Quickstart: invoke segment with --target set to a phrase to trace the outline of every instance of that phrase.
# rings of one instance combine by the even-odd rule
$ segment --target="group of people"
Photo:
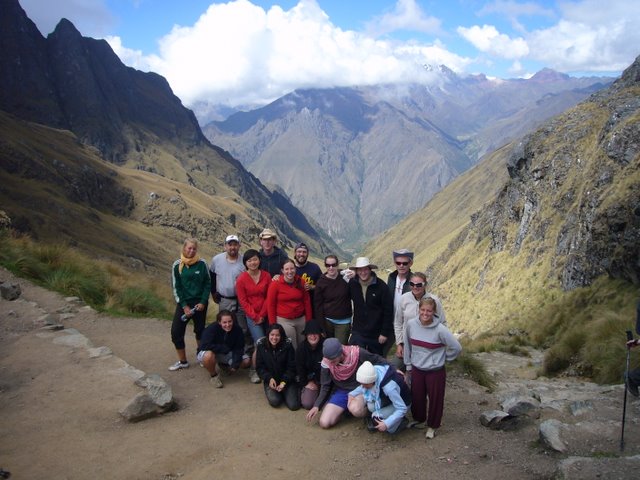
[[[447,328],[445,314],[439,299],[427,291],[427,276],[421,272],[412,272],[413,252],[403,249],[392,252],[396,270],[390,274],[387,283],[376,274],[377,267],[365,257],[358,257],[352,265],[341,271],[337,255],[329,255],[324,258],[325,274],[318,264],[308,261],[309,249],[303,242],[295,245],[293,259],[277,246],[277,235],[269,228],[259,234],[260,250],[249,249],[240,257],[240,240],[235,234],[225,237],[224,252],[214,256],[209,265],[198,256],[198,242],[194,239],[185,240],[180,257],[172,266],[172,281],[176,307],[170,334],[179,360],[168,369],[176,371],[189,367],[184,339],[188,322],[192,320],[197,346],[197,362],[207,370],[214,388],[222,388],[222,372],[231,374],[241,368],[249,368],[252,383],[262,383],[266,399],[273,408],[283,404],[291,410],[308,409],[307,420],[317,418],[321,428],[331,428],[346,414],[365,418],[369,431],[396,433],[409,426],[427,429],[426,438],[433,438],[442,420],[446,377],[445,362],[454,360],[462,350],[460,344]],[[219,307],[216,321],[205,327],[209,294]],[[405,417],[411,408],[413,423]],[[395,355],[387,357],[395,344]]]

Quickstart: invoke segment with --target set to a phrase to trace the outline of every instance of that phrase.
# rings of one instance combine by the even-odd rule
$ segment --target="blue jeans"
[[[248,328],[253,340],[254,344],[261,338],[266,337],[264,326],[264,321],[260,324],[256,324],[253,319],[247,316],[246,319]]]

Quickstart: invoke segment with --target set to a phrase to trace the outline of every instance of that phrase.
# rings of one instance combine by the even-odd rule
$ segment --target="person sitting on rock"
[[[205,367],[211,376],[210,381],[215,388],[222,388],[223,384],[220,378],[220,374],[223,369],[229,373],[233,373],[240,368],[248,368],[251,362],[249,357],[244,352],[244,335],[242,329],[236,323],[235,313],[228,310],[221,310],[216,317],[216,322],[207,326],[203,332],[197,358],[200,363]]]

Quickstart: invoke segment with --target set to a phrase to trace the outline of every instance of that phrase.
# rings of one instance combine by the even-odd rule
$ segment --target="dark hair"
[[[324,259],[325,264],[326,262],[329,258],[331,258],[335,259],[336,263],[337,264],[339,264],[339,260],[337,256],[333,254],[328,254]],[[337,268],[338,265],[336,265]]]
[[[236,322],[236,316],[235,312],[225,309],[221,310],[220,310],[216,316],[216,322],[220,323],[221,318],[224,316],[230,316],[235,324]]]
[[[266,333],[266,346],[269,348],[277,349],[283,346],[287,339],[287,336],[283,326],[280,324],[276,323],[268,326]],[[271,331],[275,330],[277,329],[280,333],[281,338],[279,342],[276,346],[272,346],[268,338]]]
[[[293,264],[295,268],[295,261],[292,259],[287,257],[287,258],[282,259],[280,263],[280,270],[282,270],[285,264],[289,263],[293,263]]]
[[[242,261],[246,269],[246,264],[248,260],[254,257],[256,257],[260,258],[259,252],[257,250],[253,249],[249,249],[244,253]]]

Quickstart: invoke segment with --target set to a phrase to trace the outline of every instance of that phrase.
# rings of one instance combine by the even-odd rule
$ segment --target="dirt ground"
[[[547,451],[538,443],[537,423],[533,421],[515,431],[493,431],[480,425],[480,413],[498,408],[496,397],[461,375],[450,373],[447,384],[444,422],[435,439],[425,440],[424,430],[408,430],[396,436],[367,432],[361,420],[347,419],[331,430],[323,430],[305,420],[306,411],[289,412],[286,408],[275,409],[268,406],[260,385],[250,384],[247,371],[225,378],[223,390],[210,386],[207,372],[195,363],[195,343],[191,334],[187,349],[192,368],[172,373],[166,368],[175,361],[169,322],[152,319],[115,318],[76,308],[72,318],[61,320],[66,329],[76,329],[88,338],[94,347],[108,346],[115,356],[90,359],[86,348],[64,345],[57,339],[62,333],[41,330],[45,311],[56,317],[70,305],[61,297],[0,270],[0,281],[16,281],[22,286],[22,297],[14,301],[0,300],[0,468],[11,472],[14,479],[166,479],[259,478],[265,479],[338,477],[343,478],[466,478],[500,480],[552,478],[563,455]],[[123,361],[147,373],[158,373],[171,385],[179,410],[135,424],[127,423],[118,413],[140,390],[120,369]],[[634,420],[627,424],[628,452],[640,454],[639,407],[627,407]],[[592,448],[600,453],[616,449],[615,436]],[[615,478],[638,478],[621,473]]]

